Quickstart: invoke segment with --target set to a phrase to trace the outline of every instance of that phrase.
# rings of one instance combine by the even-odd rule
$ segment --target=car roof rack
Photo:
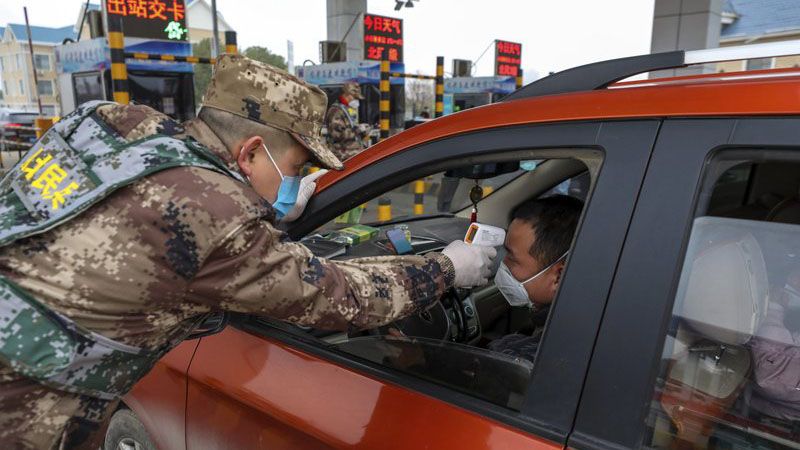
[[[540,79],[520,88],[503,98],[503,102],[541,96],[602,89],[625,78],[652,71],[685,67],[689,65],[727,61],[795,55],[800,54],[800,39],[780,42],[746,45],[687,51],[681,50],[622,58],[593,63],[568,69]]]

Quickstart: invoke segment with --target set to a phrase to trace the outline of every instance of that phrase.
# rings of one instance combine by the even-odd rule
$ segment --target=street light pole
[[[213,25],[212,26],[213,35],[212,42],[212,57],[216,59],[219,55],[219,48],[220,50],[219,41],[219,37],[218,24],[217,13],[216,0],[211,0],[212,18]]]
[[[43,110],[40,96],[38,92],[38,78],[35,65],[34,51],[32,43],[32,39],[30,27],[28,18],[27,7],[23,7],[24,11],[25,20],[30,56],[31,64],[32,72],[33,70],[34,86],[32,92],[35,93],[38,105],[39,116],[43,118]]]

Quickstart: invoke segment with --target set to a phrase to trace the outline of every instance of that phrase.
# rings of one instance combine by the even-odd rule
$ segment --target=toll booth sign
[[[507,41],[495,40],[495,76],[511,76],[515,77],[519,76],[521,65],[521,52],[522,44]]]
[[[381,16],[370,14],[364,14],[364,58],[368,60],[387,60],[391,62],[403,62],[403,23],[402,19]]]
[[[105,0],[105,13],[110,16],[114,15],[122,17],[123,33],[128,37],[165,40],[188,41],[188,31],[186,25],[186,8],[184,0]]]

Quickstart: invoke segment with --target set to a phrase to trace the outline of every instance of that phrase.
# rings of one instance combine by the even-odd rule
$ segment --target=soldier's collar
[[[210,150],[217,156],[222,159],[230,170],[239,171],[238,165],[220,138],[214,133],[212,129],[201,120],[195,118],[184,123],[185,134],[193,138]]]

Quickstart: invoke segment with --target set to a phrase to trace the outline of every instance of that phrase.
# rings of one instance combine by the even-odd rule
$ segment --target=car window
[[[539,344],[549,313],[549,306],[511,306],[491,280],[488,285],[469,290],[453,290],[425,311],[373,330],[354,331],[346,334],[310,329],[301,330],[323,341],[326,346],[395,371],[399,371],[513,410],[519,410],[526,393]],[[384,224],[374,216],[375,201],[369,202],[361,217],[361,225],[332,222],[301,240],[317,255],[325,255],[334,259],[346,259],[362,256],[381,256],[394,254],[387,232],[400,229],[407,233],[414,254],[440,250],[449,242],[463,239],[471,221],[461,216],[439,214],[438,204],[447,203],[446,213],[460,211],[470,207],[469,193],[476,185],[481,187],[483,198],[503,192],[503,198],[511,199],[500,208],[509,217],[515,208],[527,201],[566,194],[584,201],[588,196],[591,179],[587,166],[578,160],[566,158],[517,162],[507,165],[464,166],[439,173],[427,178],[423,198],[414,193],[414,183],[380,194],[378,198],[391,198],[393,211],[392,224]],[[418,219],[398,223],[394,210],[398,205],[405,217]],[[414,214],[414,199],[424,201],[422,214]],[[576,223],[586,203],[576,202]],[[504,250],[500,244],[498,260],[504,258]],[[526,268],[526,272],[536,271],[539,267]],[[452,189],[446,186],[447,180],[452,181]]]
[[[800,269],[800,164],[788,162],[774,163],[742,161],[707,182],[712,184],[711,195],[694,220],[676,293],[671,322],[661,359],[659,376],[650,407],[646,443],[655,448],[800,448]]]

